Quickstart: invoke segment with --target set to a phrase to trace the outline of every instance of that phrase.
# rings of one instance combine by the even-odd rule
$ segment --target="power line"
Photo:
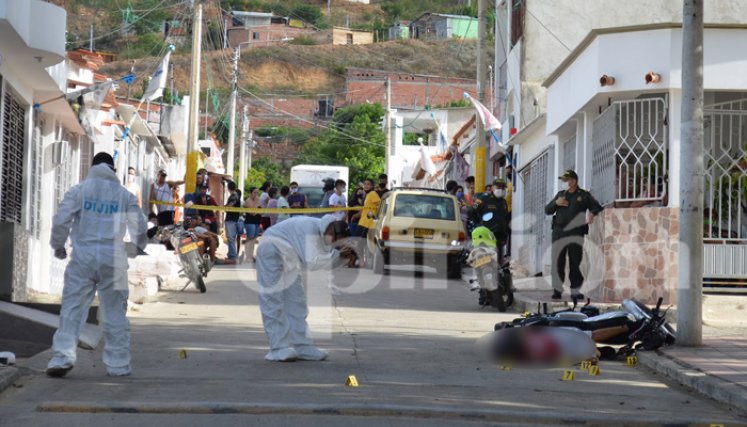
[[[525,4],[524,7],[525,12],[531,16],[554,38],[564,47],[565,47],[569,52],[573,50],[570,48],[557,36],[538,18],[531,12]]]

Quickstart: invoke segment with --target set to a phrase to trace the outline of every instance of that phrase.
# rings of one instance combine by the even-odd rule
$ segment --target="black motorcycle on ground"
[[[495,325],[496,331],[508,328],[527,327],[554,327],[573,328],[591,332],[592,339],[598,344],[619,345],[624,346],[613,354],[607,354],[611,358],[629,354],[636,350],[654,350],[666,345],[673,345],[676,339],[676,333],[666,320],[666,311],[661,311],[662,298],[659,298],[653,310],[634,299],[627,299],[623,301],[621,310],[599,314],[599,309],[589,305],[589,300],[579,311],[575,311],[576,303],[573,308],[552,313],[547,313],[547,304],[543,304],[544,312],[531,313],[510,322],[502,322]]]

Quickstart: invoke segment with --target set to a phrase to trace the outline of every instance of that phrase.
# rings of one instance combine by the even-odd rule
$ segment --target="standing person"
[[[278,189],[273,187],[268,190],[269,198],[267,204],[267,209],[276,209],[278,206],[278,198],[277,200]],[[270,227],[274,225],[278,222],[278,214],[269,214],[268,216],[270,220]]]
[[[331,178],[327,178],[323,180],[324,185],[323,188],[323,197],[319,207],[322,208],[326,208],[330,207],[329,201],[335,189],[335,181]]]
[[[307,196],[299,192],[298,187],[299,187],[297,182],[291,182],[289,187],[290,193],[288,200],[291,209],[304,208],[308,208],[308,203]]]
[[[453,180],[448,180],[445,186],[445,191],[446,193],[451,195],[455,195],[457,190],[458,184],[457,182]]]
[[[111,155],[101,152],[94,156],[91,168],[85,180],[68,191],[54,216],[50,244],[57,259],[65,259],[67,255],[65,248],[66,240],[71,237],[73,250],[72,257],[65,271],[59,327],[53,337],[53,355],[46,370],[47,376],[62,377],[72,369],[76,360],[76,350],[81,327],[97,291],[102,317],[105,342],[103,360],[109,376],[126,376],[131,374],[130,327],[126,315],[128,293],[127,258],[136,256],[147,244],[147,225],[145,216],[138,207],[134,196],[120,183],[114,171],[114,161]],[[123,240],[125,233],[129,233],[132,243],[126,244]]]
[[[363,183],[359,183],[358,187],[353,195],[350,199],[349,204],[350,207],[362,207],[364,203],[366,194]],[[358,212],[352,210],[348,212],[348,221],[350,225],[350,231],[352,236],[357,236],[358,234],[357,228],[360,215],[355,216]]]
[[[494,180],[491,193],[478,195],[473,206],[469,211],[469,215],[476,224],[481,224],[489,229],[495,235],[498,245],[501,249],[508,236],[508,207],[505,199],[506,193],[506,184],[504,180],[499,178]],[[483,219],[486,214],[491,214],[487,220]],[[499,252],[499,259],[503,256]]]
[[[364,182],[364,191],[366,194],[363,204],[364,209],[357,212],[353,217],[353,221],[358,221],[358,233],[355,237],[361,237],[366,238],[369,229],[373,228],[374,220],[368,217],[369,212],[375,214],[378,210],[378,207],[380,203],[380,197],[376,191],[374,191],[374,182],[370,179],[366,179]]]
[[[209,230],[213,233],[218,233],[218,221],[215,210],[207,209],[198,209],[197,214],[202,218],[205,223],[209,224]],[[217,203],[211,195],[207,194],[208,189],[205,185],[198,188],[199,192],[194,203],[197,205],[206,206],[217,206]]]
[[[256,240],[259,235],[261,219],[261,214],[257,213],[245,213],[245,232],[246,236],[245,247],[245,261],[257,262],[254,251]],[[249,194],[245,201],[243,206],[244,208],[261,209],[259,198],[259,190],[255,187],[251,187],[249,190]]]
[[[383,173],[378,176],[378,185],[376,190],[378,195],[381,197],[389,191],[387,188],[388,184],[388,176],[384,173]]]
[[[237,236],[240,236],[243,232],[243,222],[238,221],[241,216],[240,212],[231,212],[229,211],[225,213],[224,226],[228,243],[228,257],[226,261],[227,264],[236,264],[238,255],[237,248]],[[227,207],[237,208],[241,207],[241,201],[240,196],[237,191],[237,186],[235,182],[229,181],[227,185],[229,192],[229,197],[226,204]]]
[[[329,207],[340,207],[344,208],[347,207],[347,200],[345,192],[346,188],[346,183],[343,179],[339,179],[335,181],[335,189],[334,193],[330,196],[329,201]],[[333,213],[338,221],[346,221],[346,211],[338,211]]]
[[[134,167],[128,167],[128,171],[126,187],[128,191],[129,191],[136,197],[138,206],[140,208],[142,208],[142,197],[140,185],[137,181],[136,171]]]
[[[335,248],[335,243],[349,236],[346,223],[338,221],[331,214],[321,218],[305,217],[293,217],[267,230],[258,249],[257,278],[260,287],[259,299],[264,328],[268,339],[270,350],[265,356],[265,360],[288,362],[299,360],[320,361],[327,358],[327,352],[316,347],[309,336],[307,321],[308,309],[304,287],[304,270],[331,269],[341,256],[341,252]],[[354,257],[349,249],[343,249],[342,255]]]
[[[455,195],[459,203],[460,209],[460,216],[462,221],[466,228],[468,220],[468,211],[471,206],[467,204],[464,190],[462,186],[458,186],[456,190],[456,194]]]
[[[474,176],[468,176],[465,181],[466,190],[465,193],[465,201],[468,206],[472,206],[474,204],[475,198],[474,200],[475,194],[475,180]]]
[[[593,218],[604,209],[589,192],[578,187],[578,175],[572,170],[567,170],[559,177],[565,184],[566,188],[558,192],[555,196],[545,207],[545,214],[553,215],[552,226],[552,252],[553,273],[552,277],[553,291],[552,299],[561,299],[565,276],[566,258],[568,258],[571,295],[572,299],[584,299],[580,291],[584,278],[580,270],[580,265],[582,261],[584,237],[589,232],[589,224],[593,223]]]
[[[157,181],[151,186],[150,197],[151,206],[149,210],[153,211],[154,206],[157,211],[159,224],[160,226],[164,226],[174,224],[174,215],[175,207],[172,205],[154,204],[155,201],[161,202],[172,203],[174,202],[173,195],[173,188],[184,183],[183,181],[166,181],[167,173],[162,169],[158,174]]]
[[[260,207],[264,209],[268,208],[268,203],[270,198],[269,191],[272,187],[272,181],[265,181],[259,189],[260,194],[259,199]],[[265,230],[270,227],[271,223],[270,217],[266,214],[261,216],[261,222],[262,230]]]
[[[291,207],[288,201],[288,198],[290,190],[288,186],[283,186],[280,190],[280,195],[277,201],[277,208],[288,209]],[[277,218],[277,222],[281,222],[289,218],[289,214],[279,214]]]

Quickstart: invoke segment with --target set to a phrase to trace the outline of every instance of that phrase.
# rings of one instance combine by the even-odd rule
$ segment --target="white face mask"
[[[506,194],[506,190],[504,189],[494,189],[493,191],[493,195],[498,198],[504,198]]]
[[[293,194],[297,193],[298,189],[296,188],[290,188],[290,192]]]
[[[563,183],[563,189],[565,190],[569,190],[570,188],[570,183],[567,181]]]
[[[134,182],[136,177],[133,175],[128,175],[127,179],[128,183],[132,183]]]

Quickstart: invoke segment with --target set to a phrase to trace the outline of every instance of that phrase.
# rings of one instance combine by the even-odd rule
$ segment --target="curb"
[[[637,356],[640,363],[656,372],[704,395],[738,410],[747,411],[747,389],[737,384],[706,373],[665,354],[658,350],[654,352],[639,352]]]
[[[0,369],[0,394],[9,387],[21,376],[21,372],[18,368],[9,366],[2,366]]]
[[[111,402],[96,403],[47,402],[37,406],[37,411],[54,413],[155,414],[197,414],[286,415],[312,415],[358,417],[392,417],[415,418],[438,420],[462,420],[507,423],[514,425],[551,425],[618,426],[642,427],[659,426],[674,422],[671,420],[655,420],[639,418],[632,416],[617,420],[612,419],[606,414],[587,414],[582,417],[566,416],[555,413],[519,411],[515,410],[499,411],[481,409],[471,410],[467,409],[401,405],[320,405],[304,404],[290,405],[242,402],[203,402],[195,404],[155,404],[143,402],[131,402],[127,404]],[[713,425],[713,421],[689,420],[674,421],[677,426],[704,426]],[[729,421],[728,426],[747,425],[743,423],[736,424]]]

